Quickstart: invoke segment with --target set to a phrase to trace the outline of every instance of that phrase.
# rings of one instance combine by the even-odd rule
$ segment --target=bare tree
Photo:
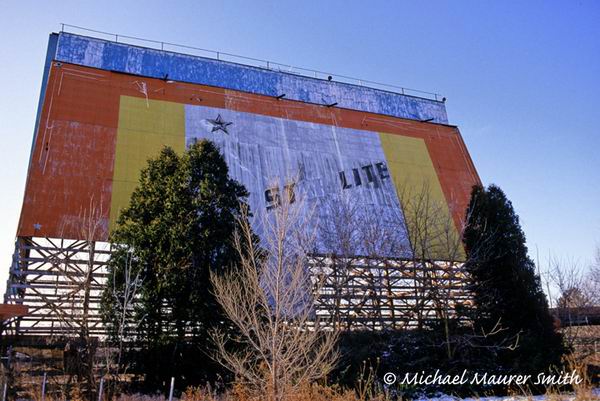
[[[398,198],[381,200],[384,205],[360,205],[344,192],[321,204],[322,217],[319,222],[319,243],[325,251],[331,253],[328,262],[332,271],[327,278],[328,287],[334,294],[333,301],[322,302],[339,323],[351,327],[361,327],[356,321],[368,321],[373,327],[400,328],[410,325],[421,328],[432,322],[443,322],[448,340],[451,320],[457,316],[456,310],[459,305],[469,307],[472,303],[467,292],[468,278],[463,266],[466,257],[462,242],[463,226],[457,227],[453,218],[452,210],[444,199],[436,199],[428,182],[417,185],[410,183],[396,185]],[[398,202],[398,207],[394,208],[391,202]]]
[[[341,257],[354,256],[359,246],[360,242],[361,228],[359,216],[360,212],[360,206],[358,202],[352,200],[347,193],[341,192],[335,196],[331,195],[320,202],[320,215],[318,221],[317,247]]]
[[[414,267],[415,287],[415,307],[418,312],[419,327],[423,327],[430,318],[427,314],[428,309],[426,305],[431,304],[435,313],[435,319],[443,324],[446,341],[446,350],[448,358],[452,358],[453,354],[451,343],[450,321],[456,316],[456,307],[462,302],[468,305],[470,301],[462,294],[466,293],[466,273],[463,268],[466,256],[462,242],[462,235],[464,224],[458,228],[453,218],[452,210],[445,200],[435,199],[429,182],[425,181],[419,186],[411,186],[407,184],[400,186],[399,196],[402,207],[404,218],[413,252],[412,257]]]
[[[590,285],[592,289],[592,300],[595,306],[600,306],[600,244],[596,248],[595,258],[590,269],[589,277]]]
[[[594,306],[594,300],[596,296],[596,289],[594,283],[594,277],[593,266],[588,269],[573,259],[568,259],[551,256],[548,262],[548,275],[551,283],[557,291],[558,297],[555,305],[557,309],[569,309],[582,308]]]
[[[352,320],[367,320],[374,324],[378,308],[385,307],[387,315],[404,315],[398,319],[381,316],[383,323],[378,326],[398,328],[408,325],[415,325],[421,328],[431,320],[446,321],[455,315],[455,307],[460,303],[469,304],[466,295],[466,276],[462,267],[465,257],[462,241],[462,226],[457,228],[451,210],[445,200],[437,200],[428,182],[417,185],[408,182],[397,186],[397,198],[380,200],[384,205],[360,205],[344,191],[321,205],[322,216],[319,222],[319,243],[325,251],[331,254],[329,263],[335,271],[328,278],[328,285],[335,293],[336,303],[330,301],[327,305],[348,327],[356,326]],[[361,302],[356,288],[364,289]],[[406,291],[412,287],[412,294]],[[393,207],[393,202],[397,202],[397,207]]]
[[[61,295],[63,301],[52,308],[65,332],[70,332],[74,336],[66,338],[66,344],[64,352],[65,368],[68,378],[67,388],[74,378],[81,387],[80,390],[89,395],[95,391],[96,386],[94,373],[96,366],[96,355],[98,347],[98,339],[93,333],[101,320],[97,309],[100,290],[103,284],[99,278],[104,260],[110,244],[99,242],[98,238],[107,238],[107,220],[102,207],[102,199],[98,200],[90,198],[88,206],[82,207],[79,214],[76,218],[63,222],[63,229],[69,229],[77,233],[78,240],[73,240],[73,248],[77,250],[64,260],[56,259],[55,263],[63,264],[62,269],[63,279],[69,283],[69,291]]]
[[[465,260],[465,254],[462,242],[462,234],[464,224],[457,228],[452,215],[453,210],[444,199],[436,199],[429,181],[425,181],[418,186],[412,186],[407,183],[399,185],[400,189],[398,193],[407,230],[412,247],[415,259],[422,260],[432,260],[456,262]]]
[[[106,295],[110,295],[111,315],[111,341],[114,345],[116,349],[107,350],[106,361],[106,365],[108,369],[107,373],[112,376],[115,383],[119,383],[122,375],[126,375],[129,367],[128,361],[124,360],[124,354],[126,347],[132,341],[138,326],[134,324],[135,307],[143,282],[143,272],[140,268],[135,268],[133,264],[134,253],[132,247],[126,247],[120,250],[125,254],[122,259],[122,265],[117,269],[113,269],[113,277],[111,277],[112,286]]]
[[[296,196],[291,203],[289,197],[283,197],[276,208],[271,209],[261,220],[263,227],[263,244],[258,244],[245,211],[239,222],[239,228],[234,238],[234,244],[240,259],[239,265],[227,273],[211,277],[216,298],[239,332],[234,338],[227,338],[224,333],[214,332],[213,339],[216,345],[216,360],[235,373],[238,382],[247,385],[257,397],[273,401],[284,400],[302,385],[322,378],[333,369],[338,355],[335,346],[338,335],[337,330],[321,329],[321,322],[314,312],[314,302],[319,285],[307,268],[307,256],[313,237],[306,239],[306,233],[312,231],[311,218],[302,201]],[[230,340],[243,345],[241,350],[231,351],[227,344]]]
[[[595,353],[595,343],[599,337],[598,326],[589,325],[588,317],[599,304],[598,292],[600,291],[598,272],[597,267],[593,264],[588,268],[574,260],[550,256],[548,263],[548,272],[549,284],[555,289],[551,292],[557,293],[557,299],[555,303],[555,313],[560,322],[561,331],[566,343],[573,351],[572,357],[579,362],[584,362]]]
[[[558,295],[556,303],[556,308],[575,308],[588,306],[591,300],[589,296],[589,289],[586,284],[587,278],[587,273],[581,264],[574,260],[550,256],[548,260],[548,275],[550,280],[550,284],[554,286]]]
[[[398,275],[401,263],[389,261],[410,254],[406,233],[399,213],[391,213],[394,209],[384,205],[370,204],[367,207],[346,192],[342,191],[320,202],[319,207],[320,214],[317,226],[317,247],[319,255],[312,255],[316,265],[313,270],[325,280],[323,288],[324,296],[319,299],[319,308],[331,316],[334,324],[347,329],[365,327],[374,328],[389,328],[395,324],[400,324],[400,319],[394,323],[391,315],[395,313],[397,303],[403,301],[396,297],[393,288],[401,279]]]

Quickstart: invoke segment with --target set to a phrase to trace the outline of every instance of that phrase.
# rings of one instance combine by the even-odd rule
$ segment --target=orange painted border
[[[68,64],[54,62],[51,68],[39,126],[36,133],[17,235],[71,238],[82,238],[80,228],[84,209],[88,208],[92,198],[103,224],[93,240],[104,240],[108,238],[108,224],[120,96],[125,95],[174,102],[224,108],[276,117],[400,135],[424,139],[444,193],[457,225],[461,224],[469,200],[471,187],[481,182],[457,127],[404,119],[360,111],[323,106],[194,84],[159,80]]]

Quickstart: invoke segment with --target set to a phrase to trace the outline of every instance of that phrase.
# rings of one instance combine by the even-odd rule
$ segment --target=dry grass
[[[287,396],[284,401],[390,401],[394,399],[385,394],[372,394],[364,396],[359,395],[356,391],[339,389],[335,386],[312,385],[302,387],[297,393]],[[216,395],[204,388],[189,388],[178,398],[174,398],[174,401],[268,401],[263,398],[251,396],[242,388],[235,388],[224,394]],[[545,397],[545,401],[599,401],[600,397],[592,392],[591,388],[577,390],[576,394],[559,394],[550,389]],[[166,401],[167,397],[160,395],[131,394],[114,397],[111,401]],[[529,395],[514,394],[506,399],[512,401],[532,401],[540,398]],[[58,398],[46,396],[45,401],[66,401],[62,396]],[[85,401],[74,393],[68,400],[73,401]],[[41,401],[38,391],[38,396],[23,398],[34,401]]]
[[[344,389],[336,385],[326,385],[314,383],[300,386],[296,392],[287,395],[280,401],[389,401],[397,400],[379,389],[376,383],[375,376],[369,372],[364,372],[363,378],[354,390]],[[188,387],[176,401],[271,401],[259,395],[255,395],[255,391],[250,387],[237,384],[224,393],[218,394],[210,386],[194,387]],[[594,391],[589,377],[585,374],[586,370],[582,364],[572,357],[565,360],[569,370],[576,370],[583,379],[582,383],[574,387],[572,394],[563,394],[556,388],[548,388],[544,400],[549,401],[600,401],[598,390]],[[111,401],[167,401],[165,395],[123,394],[115,397]],[[534,396],[522,389],[501,400],[521,401],[540,400]],[[35,401],[41,401],[41,389],[36,386],[31,386],[25,399]],[[85,401],[75,385],[67,399],[71,401]],[[46,396],[45,401],[66,401],[64,397],[56,397]]]
[[[121,395],[113,399],[113,401],[165,401],[166,399],[164,396],[160,395],[150,395],[134,394],[132,395]],[[205,400],[209,400],[211,399],[207,399]]]
[[[364,398],[354,391],[350,390],[343,390],[336,386],[326,386],[314,384],[300,387],[299,391],[286,397],[284,401],[387,401],[392,399],[382,394],[372,397],[365,395]],[[253,396],[250,391],[242,386],[238,385],[224,394],[217,395],[212,393],[211,390],[203,387],[189,387],[181,396],[180,401],[267,401],[259,396]],[[161,396],[148,396],[136,394],[134,395],[122,395],[113,401],[166,401],[165,397]]]
[[[304,386],[296,393],[286,397],[284,401],[390,401],[394,399],[384,394],[366,394],[361,396],[357,392],[349,390],[343,390],[335,386],[324,386],[315,384],[310,386]],[[205,388],[188,388],[182,395],[179,401],[267,401],[261,398],[250,396],[244,388],[239,386],[234,388],[225,394],[215,395]],[[545,401],[595,401],[600,400],[598,396],[593,394],[591,388],[581,389],[575,394],[559,394],[550,389],[546,396]],[[166,401],[166,397],[160,396],[129,395],[116,398],[113,401]],[[540,398],[520,393],[522,394],[513,394],[505,400],[518,401],[531,401]]]

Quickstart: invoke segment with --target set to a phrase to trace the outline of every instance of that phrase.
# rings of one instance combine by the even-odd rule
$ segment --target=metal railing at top
[[[438,101],[445,101],[446,99],[438,93],[430,92],[367,80],[306,68],[299,67],[267,60],[238,55],[230,53],[190,46],[124,35],[96,30],[69,24],[61,23],[61,31],[74,34],[93,33],[97,35],[104,35],[100,39],[165,51],[203,57],[240,64],[286,73],[324,80],[328,80],[366,87],[417,97]]]

